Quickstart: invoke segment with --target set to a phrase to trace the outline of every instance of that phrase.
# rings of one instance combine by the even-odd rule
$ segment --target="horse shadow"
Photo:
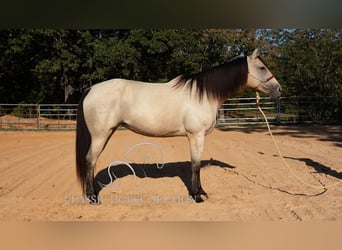
[[[191,182],[192,170],[190,161],[183,161],[181,162],[155,163],[151,164],[141,163],[124,163],[116,165],[112,167],[107,167],[99,171],[95,176],[95,188],[97,193],[107,186],[115,182],[116,179],[122,178],[126,176],[134,176],[141,178],[155,178],[176,177],[180,178],[184,184],[190,194],[191,188]],[[227,163],[217,160],[212,159],[208,160],[201,160],[201,169],[210,166],[215,166],[223,168],[228,168],[232,169],[236,167]]]
[[[334,177],[338,179],[342,179],[342,172],[338,172],[328,166],[322,164],[309,158],[300,158],[284,156],[284,158],[294,160],[300,161],[305,163],[306,165],[307,166],[312,168],[317,172],[315,173],[319,173],[327,175]]]

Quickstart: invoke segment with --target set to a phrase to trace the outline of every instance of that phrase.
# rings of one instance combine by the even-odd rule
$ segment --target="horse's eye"
[[[263,65],[262,67],[261,65],[260,70],[266,70],[266,69]]]

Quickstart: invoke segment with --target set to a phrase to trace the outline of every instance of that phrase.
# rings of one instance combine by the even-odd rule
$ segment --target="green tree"
[[[69,89],[80,88],[84,82],[88,80],[92,71],[92,58],[93,54],[91,44],[91,37],[88,31],[70,30],[0,30],[0,79],[1,87],[0,91],[1,101],[10,103],[21,102],[33,103],[52,102],[65,102],[65,91],[69,85]]]
[[[67,96],[69,102],[78,102],[78,96],[74,93],[79,93],[85,88],[99,82],[113,78],[124,78],[152,82],[165,82],[180,74],[196,73],[214,67],[242,54],[249,54],[257,47],[262,48],[262,54],[270,69],[281,83],[284,90],[284,95],[336,96],[341,97],[341,63],[342,57],[341,30],[313,29],[299,30],[211,29],[135,29],[103,30],[99,29],[85,30],[54,29],[0,30],[0,101],[12,103],[21,102],[39,103],[46,102],[64,102]],[[241,96],[255,96],[252,90],[246,90]]]
[[[28,94],[31,90],[36,91],[37,87],[34,77],[31,73],[31,69],[34,65],[33,57],[35,57],[35,53],[31,50],[32,46],[32,35],[28,32],[24,30],[0,30],[0,97],[2,103],[10,103],[24,101],[29,101]]]
[[[284,87],[284,94],[291,96],[332,96],[341,97],[342,91],[341,81],[342,77],[342,72],[341,68],[342,62],[342,51],[341,30],[319,29],[307,29],[303,30],[269,30],[264,32],[264,36],[269,43],[269,51],[271,51],[269,58],[275,70],[275,74]]]
[[[88,31],[76,30],[39,30],[34,31],[35,37],[34,41],[36,46],[40,48],[36,62],[36,64],[32,71],[37,80],[41,85],[40,92],[38,96],[38,102],[43,102],[49,100],[57,101],[61,102],[66,101],[68,92],[70,93],[72,89],[79,89],[91,79],[91,75],[93,68],[93,53],[91,43],[91,36]]]
[[[203,56],[199,39],[201,35],[200,31],[167,29],[163,30],[134,29],[125,31],[120,30],[113,32],[107,36],[101,36],[94,41],[94,56],[96,68],[93,74],[93,78],[99,81],[116,77],[152,82],[165,81],[181,73],[197,71],[203,60]]]

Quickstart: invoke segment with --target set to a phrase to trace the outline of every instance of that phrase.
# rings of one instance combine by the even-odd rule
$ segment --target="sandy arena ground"
[[[202,185],[209,195],[209,199],[199,204],[193,203],[188,196],[190,177],[189,149],[187,139],[183,137],[171,138],[150,138],[135,134],[129,131],[118,131],[114,134],[100,158],[97,165],[97,180],[104,184],[110,183],[107,165],[114,161],[122,161],[130,163],[111,167],[110,171],[121,179],[115,180],[112,174],[113,183],[103,188],[101,194],[102,205],[88,205],[81,195],[81,190],[76,180],[74,147],[75,132],[20,132],[0,131],[0,221],[60,221],[106,220],[123,221],[198,220],[251,221],[321,221],[342,219],[342,130],[340,126],[289,126],[287,127],[273,127],[274,134],[281,150],[297,179],[281,161],[265,127],[254,127],[246,128],[232,127],[222,130],[215,129],[211,135],[207,136],[203,158],[204,162],[201,172]],[[133,167],[134,175],[129,167]]]

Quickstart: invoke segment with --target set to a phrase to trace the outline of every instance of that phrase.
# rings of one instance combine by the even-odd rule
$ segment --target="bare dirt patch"
[[[295,221],[340,220],[342,216],[342,135],[340,126],[290,126],[288,127],[273,127],[274,134],[281,150],[294,173],[304,181],[317,188],[307,186],[297,180],[283,164],[277,155],[267,130],[263,127],[232,127],[219,130],[215,129],[211,135],[207,136],[203,158],[204,162],[201,172],[202,185],[209,195],[209,199],[199,204],[193,203],[188,196],[188,187],[190,180],[189,148],[187,138],[150,138],[135,134],[129,131],[118,131],[114,134],[100,158],[97,165],[97,178],[105,184],[110,181],[106,166],[111,162],[120,160],[129,162],[135,172],[135,176],[127,165],[121,165],[111,168],[112,173],[121,178],[101,191],[102,205],[88,205],[81,195],[81,191],[76,179],[74,146],[75,132],[71,131],[64,132],[4,131],[0,132],[0,208],[2,221],[99,220],[128,220],[132,221],[181,220],[268,221]],[[132,146],[143,142],[155,143],[162,146],[162,152],[158,147],[146,144],[127,152]]]

